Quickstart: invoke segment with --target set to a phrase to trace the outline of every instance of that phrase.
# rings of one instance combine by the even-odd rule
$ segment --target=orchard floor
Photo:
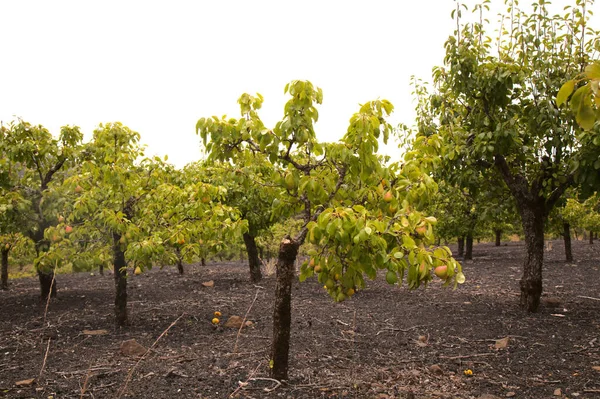
[[[455,291],[441,288],[437,280],[426,289],[409,292],[405,287],[391,287],[380,281],[368,282],[368,288],[357,293],[353,299],[340,304],[333,303],[315,280],[294,284],[290,380],[281,386],[268,378],[274,277],[264,278],[259,287],[249,283],[245,265],[230,263],[188,266],[185,275],[179,276],[174,268],[157,269],[140,276],[132,276],[129,283],[130,327],[115,330],[112,319],[113,277],[86,274],[58,275],[59,299],[51,301],[44,321],[45,305],[38,302],[38,288],[36,279],[13,280],[9,292],[0,292],[0,397],[15,398],[344,398],[480,398],[488,394],[503,398],[600,398],[600,243],[574,242],[575,263],[566,264],[561,241],[553,241],[553,249],[546,252],[544,300],[557,297],[561,305],[553,308],[545,303],[536,314],[525,314],[518,308],[518,286],[524,249],[523,244],[512,242],[498,248],[488,244],[475,245],[474,260],[463,263],[468,282]],[[244,316],[251,306],[248,317],[254,325],[241,331],[211,325],[214,310],[222,312],[224,321],[231,315]],[[131,338],[151,349],[143,359],[127,357],[120,353],[120,343]],[[106,335],[86,335],[83,330],[108,330]],[[36,378],[30,386],[15,386],[16,381]],[[214,288],[203,287],[201,283],[213,279]],[[509,337],[505,349],[498,340]],[[473,376],[463,374],[469,368]]]

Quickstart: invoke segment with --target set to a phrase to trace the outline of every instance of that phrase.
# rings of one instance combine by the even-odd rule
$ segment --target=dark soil
[[[561,241],[554,241],[552,250],[546,252],[544,300],[538,314],[525,314],[518,308],[518,284],[524,250],[522,242],[499,247],[488,244],[475,245],[474,261],[463,264],[467,282],[455,291],[441,288],[437,280],[426,289],[409,292],[405,287],[391,287],[381,281],[369,282],[369,287],[342,304],[333,303],[314,279],[301,284],[294,282],[290,381],[282,385],[268,379],[274,278],[269,276],[257,286],[250,283],[246,265],[229,263],[187,267],[185,276],[178,275],[175,268],[156,269],[141,276],[132,276],[129,283],[130,327],[116,331],[113,321],[113,276],[82,274],[58,276],[59,299],[51,301],[45,320],[36,279],[13,280],[9,291],[0,293],[0,398],[118,398],[123,387],[127,398],[227,398],[231,395],[246,398],[477,398],[486,394],[519,398],[600,398],[600,243],[574,242],[575,263],[566,264]],[[233,315],[244,316],[252,304],[247,318],[255,324],[241,331],[211,325],[214,310],[223,312],[222,321]],[[121,355],[120,343],[131,338],[151,349],[142,359]],[[83,330],[108,330],[106,335],[85,335]],[[16,381],[35,378],[31,386],[15,386]],[[202,287],[201,282],[214,279],[214,288]],[[508,337],[506,348],[496,341]],[[472,370],[472,376],[465,375],[465,370]]]

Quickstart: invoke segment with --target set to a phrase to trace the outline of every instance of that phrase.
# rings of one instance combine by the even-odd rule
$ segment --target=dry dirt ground
[[[37,282],[33,279],[13,280],[9,292],[0,292],[0,397],[15,398],[364,398],[486,398],[498,397],[533,398],[600,398],[600,243],[574,242],[575,263],[565,263],[561,241],[554,241],[552,250],[546,252],[544,303],[537,314],[525,314],[518,308],[518,282],[524,250],[522,242],[496,247],[489,244],[475,245],[475,260],[463,263],[468,282],[455,291],[441,288],[437,281],[424,290],[410,291],[375,280],[346,303],[334,304],[314,279],[294,286],[290,379],[285,385],[268,379],[274,277],[268,277],[258,286],[249,283],[245,264],[210,263],[205,267],[190,265],[182,277],[172,268],[157,269],[140,276],[132,276],[129,285],[130,327],[115,330],[112,317],[113,277],[86,274],[58,275],[59,299],[51,301],[44,320],[45,304],[39,304]],[[224,320],[233,315],[244,316],[251,306],[247,318],[254,323],[241,331],[211,324],[214,310],[222,312]],[[132,339],[150,349],[143,358],[121,354],[120,343]],[[91,335],[83,330],[106,330],[104,335]],[[33,383],[17,386],[16,382],[34,378]],[[200,284],[213,279],[212,289]]]

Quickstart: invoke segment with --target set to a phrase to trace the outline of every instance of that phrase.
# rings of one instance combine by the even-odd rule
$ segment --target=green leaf
[[[562,104],[566,102],[569,97],[573,92],[575,87],[575,81],[573,80],[569,80],[563,84],[558,93],[556,98],[557,106],[561,106]]]
[[[588,79],[592,80],[596,79],[600,79],[600,62],[596,62],[589,65],[585,68],[585,74]]]

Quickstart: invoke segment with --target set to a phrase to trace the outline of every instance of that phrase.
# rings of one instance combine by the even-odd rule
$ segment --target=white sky
[[[141,134],[143,143],[148,145],[147,155],[169,155],[169,161],[179,166],[200,158],[199,141],[194,125],[200,117],[226,114],[239,117],[238,97],[245,92],[262,94],[266,99],[260,115],[269,127],[281,117],[286,98],[283,94],[284,85],[293,79],[307,79],[324,90],[324,103],[319,109],[318,137],[325,141],[337,140],[344,134],[350,116],[358,110],[358,104],[377,98],[389,99],[397,107],[392,122],[412,124],[414,114],[410,84],[411,74],[429,80],[432,66],[442,64],[443,44],[455,27],[449,13],[456,6],[453,0],[385,1],[247,1],[55,1],[1,0],[0,8],[0,120],[7,122],[18,117],[35,124],[42,124],[55,133],[65,124],[81,126],[88,139],[99,122],[120,121]]]

